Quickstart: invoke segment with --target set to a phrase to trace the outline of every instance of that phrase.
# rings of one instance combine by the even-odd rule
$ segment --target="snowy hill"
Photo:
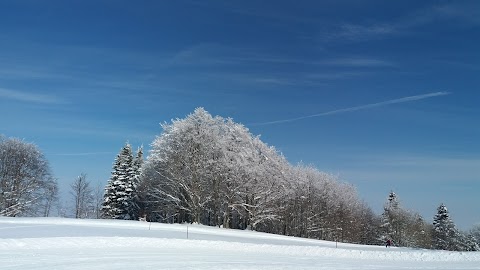
[[[0,218],[0,269],[169,269],[261,269],[480,269],[480,252],[451,252],[378,247],[338,243],[338,248],[333,242],[304,239],[267,234],[249,231],[231,230],[194,225],[162,224],[132,221],[102,220],[82,220],[51,218]]]

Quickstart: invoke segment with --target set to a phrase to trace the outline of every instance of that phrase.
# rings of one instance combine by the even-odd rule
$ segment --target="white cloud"
[[[33,103],[50,104],[58,104],[65,103],[65,101],[57,97],[51,95],[47,95],[31,93],[24,91],[7,89],[3,88],[0,88],[0,98],[3,98],[17,101]]]

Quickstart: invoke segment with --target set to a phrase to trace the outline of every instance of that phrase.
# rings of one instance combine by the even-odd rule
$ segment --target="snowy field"
[[[403,248],[389,248],[373,246],[364,246],[338,243],[338,248],[331,242],[304,239],[267,234],[249,231],[231,230],[200,226],[189,225],[187,235],[187,225],[171,225],[132,221],[90,220],[81,220],[54,218],[0,218],[0,269],[90,269],[271,269],[463,269],[480,269],[480,252],[454,252],[419,250]]]

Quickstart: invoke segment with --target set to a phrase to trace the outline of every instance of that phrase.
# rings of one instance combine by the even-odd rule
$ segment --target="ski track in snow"
[[[390,248],[339,243],[337,249],[334,242],[323,241],[282,236],[249,231],[231,230],[196,225],[162,224],[133,221],[81,220],[54,218],[0,218],[0,269],[212,269],[220,267],[224,269],[480,269],[480,252],[455,252],[400,248]]]

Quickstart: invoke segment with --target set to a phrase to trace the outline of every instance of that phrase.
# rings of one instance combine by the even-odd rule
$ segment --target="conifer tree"
[[[129,209],[129,215],[131,219],[138,219],[145,213],[141,213],[143,208],[141,204],[141,200],[139,192],[140,176],[143,163],[143,146],[138,148],[132,164],[133,172],[133,178],[131,188],[132,188],[131,203]]]
[[[382,237],[384,241],[389,239],[394,241],[395,244],[399,244],[400,240],[399,233],[400,235],[400,211],[399,202],[396,194],[392,190],[389,194],[388,199],[384,207],[384,211],[382,215],[382,222],[381,226],[382,232]]]
[[[135,182],[138,182],[138,180],[140,176],[141,170],[143,163],[143,146],[142,146],[137,149],[137,150],[135,158],[133,160],[133,167],[135,178],[136,179]]]
[[[446,206],[442,203],[437,209],[437,213],[434,217],[433,226],[433,237],[432,239],[434,248],[444,250],[459,250],[458,243],[459,237],[459,233],[455,227],[455,225],[451,219],[448,210]]]
[[[135,174],[133,160],[133,156],[130,144],[126,143],[117,156],[114,163],[111,177],[106,186],[104,200],[102,208],[103,215],[105,218],[120,219],[134,219],[131,215],[133,206],[132,205],[133,201]]]

